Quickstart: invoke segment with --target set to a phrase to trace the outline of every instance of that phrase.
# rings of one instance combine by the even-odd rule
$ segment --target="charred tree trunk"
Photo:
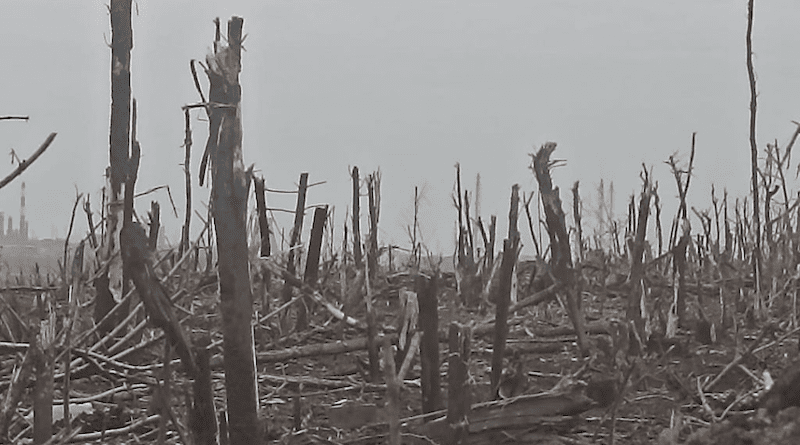
[[[305,207],[308,179],[308,173],[305,172],[300,174],[300,180],[298,188],[296,204],[294,224],[290,236],[289,250],[286,268],[291,275],[295,276],[298,253],[297,255],[298,247],[301,242],[301,236],[304,219]],[[291,317],[285,316],[283,319],[285,331],[297,326],[297,321],[301,316],[300,312],[306,309],[297,307],[297,309],[292,308],[297,317],[292,324]],[[284,284],[282,294],[284,303],[292,300],[292,287]],[[287,316],[293,312],[287,311]]]
[[[239,81],[243,18],[233,17],[228,22],[227,47],[218,34],[214,44],[214,54],[206,57],[210,87],[209,99],[215,106],[211,109],[210,126],[218,125],[218,129],[210,128],[209,151],[212,164],[212,204],[218,255],[218,271],[224,343],[224,364],[230,444],[234,445],[260,443],[260,438],[257,414],[258,406],[255,369],[255,360],[252,325],[252,298],[250,285],[246,227],[247,181],[242,155],[241,88]],[[212,137],[219,134],[218,140]]]
[[[192,144],[192,136],[190,124],[190,111],[188,108],[184,110],[185,120],[185,138],[184,142],[185,154],[184,165],[183,165],[185,177],[186,199],[185,219],[183,225],[179,250],[179,258],[189,247],[189,239],[191,215],[191,202],[192,198],[190,168],[190,156]]]
[[[456,444],[463,443],[469,434],[469,423],[468,418],[471,404],[470,387],[468,376],[472,332],[470,326],[462,326],[455,322],[451,322],[449,329],[448,407],[447,420],[450,430],[450,435],[448,443]]]
[[[531,168],[536,176],[544,209],[551,247],[551,258],[553,275],[563,287],[567,297],[569,314],[577,334],[577,341],[579,349],[585,354],[588,346],[586,337],[584,316],[582,312],[581,296],[578,287],[574,269],[572,265],[571,253],[568,235],[558,187],[553,187],[550,171],[552,165],[549,157],[556,147],[556,143],[550,142],[543,145],[535,155],[531,153],[532,161]]]
[[[151,210],[149,213],[150,224],[149,229],[149,246],[153,251],[157,251],[158,239],[159,232],[160,228],[160,204],[156,201],[151,201]]]
[[[643,173],[643,187],[639,204],[638,212],[638,216],[636,220],[635,235],[631,253],[631,270],[630,274],[631,286],[626,312],[627,319],[633,322],[640,340],[646,342],[643,315],[641,310],[642,304],[643,282],[644,271],[643,256],[645,248],[645,239],[650,208],[650,201],[653,194],[653,189],[646,168]]]
[[[310,237],[304,277],[304,283],[312,287],[316,287],[324,227],[327,216],[327,206],[323,206],[315,209]],[[303,303],[299,306],[296,328],[297,332],[308,327],[308,309],[310,306],[311,300],[304,296]]]
[[[422,413],[429,413],[440,409],[442,404],[440,384],[439,363],[438,318],[437,277],[433,277],[429,280],[422,276],[416,276],[416,289],[418,296],[419,311],[418,316],[419,325],[423,332],[420,349],[422,400]]]
[[[507,238],[504,242],[503,253],[500,272],[498,294],[495,298],[496,310],[492,359],[491,380],[491,386],[494,398],[497,398],[500,379],[503,369],[503,359],[508,331],[508,326],[507,321],[512,279],[516,257],[517,243]]]
[[[752,59],[752,33],[754,0],[748,0],[748,13],[746,37],[747,67],[751,96],[750,105],[749,138],[751,157],[751,182],[753,205],[753,221],[755,244],[753,256],[753,267],[755,286],[757,298],[760,294],[761,284],[761,230],[759,210],[758,185],[758,149],[756,139],[756,123],[757,101],[756,79]]]
[[[271,256],[271,250],[269,232],[269,225],[266,210],[265,181],[263,177],[255,178],[255,191],[260,233],[260,257],[264,258]]]
[[[356,269],[361,269],[362,265],[362,254],[360,234],[360,202],[359,171],[357,166],[352,169],[353,195],[353,208],[352,221],[353,243],[353,252],[354,262]]]
[[[378,269],[378,258],[379,254],[378,247],[378,228],[380,205],[380,171],[370,175],[367,179],[370,224],[369,243],[367,254],[367,258],[369,265],[370,280],[374,280]]]
[[[98,289],[98,296],[107,298],[111,296],[111,302],[99,298],[96,304],[101,310],[95,310],[95,321],[99,322],[116,302],[120,301],[124,293],[123,267],[120,257],[113,254],[120,249],[119,234],[123,223],[121,201],[122,184],[126,181],[126,170],[129,154],[131,107],[131,86],[130,79],[131,51],[133,44],[131,18],[131,0],[112,0],[110,10],[111,28],[112,26],[111,89],[110,147],[109,190],[106,234],[108,238],[105,242],[105,255],[109,262],[106,279],[95,281],[96,285],[108,285],[103,289]],[[118,319],[124,318],[128,314],[123,309]]]
[[[294,224],[291,232],[288,257],[286,267],[289,272],[294,275],[296,271],[296,248],[300,243],[303,224],[308,180],[308,172],[301,173],[296,204]],[[286,286],[283,295],[284,302],[291,300],[291,287]]]
[[[193,384],[194,397],[189,424],[196,445],[217,445],[217,421],[215,411],[210,364],[210,355],[208,348],[211,342],[209,334],[205,334],[199,341],[195,351],[197,375]]]

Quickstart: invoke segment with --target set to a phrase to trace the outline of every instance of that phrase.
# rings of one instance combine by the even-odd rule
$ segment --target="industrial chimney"
[[[22,182],[21,186],[20,209],[20,213],[19,234],[20,242],[27,242],[28,238],[28,225],[25,216],[25,182]]]

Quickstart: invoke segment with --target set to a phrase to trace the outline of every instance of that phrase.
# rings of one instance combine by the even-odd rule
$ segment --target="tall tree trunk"
[[[353,249],[354,263],[357,270],[361,268],[362,254],[360,234],[360,200],[359,171],[357,166],[354,166],[352,172],[353,200],[352,222],[353,242]]]
[[[750,106],[750,114],[749,137],[751,156],[751,180],[753,204],[753,225],[755,232],[755,246],[753,260],[754,281],[756,286],[756,294],[760,294],[761,268],[761,228],[760,223],[758,191],[758,151],[756,139],[756,125],[757,95],[755,74],[752,59],[752,32],[754,0],[748,0],[748,16],[746,37],[747,63],[747,68],[749,80],[751,97]]]
[[[190,167],[190,156],[192,144],[192,136],[190,124],[190,114],[189,109],[185,109],[185,138],[184,142],[185,154],[184,164],[186,204],[184,226],[183,224],[182,233],[178,256],[181,257],[185,251],[189,248],[189,238],[191,215],[191,203],[192,197]]]
[[[110,308],[123,297],[125,290],[121,257],[113,253],[119,250],[119,235],[123,223],[122,194],[122,185],[126,180],[126,168],[129,156],[131,108],[131,86],[130,79],[131,51],[133,44],[131,17],[131,0],[111,0],[110,16],[112,30],[111,85],[110,150],[110,164],[109,173],[110,195],[108,201],[107,225],[105,245],[105,255],[109,260],[107,289],[98,289],[98,296],[112,297],[114,301],[97,301],[101,308]],[[108,310],[102,310],[95,313],[95,321],[102,319]],[[123,311],[119,314],[120,319],[125,317],[127,311]],[[101,280],[95,283],[103,285],[107,280]]]
[[[253,336],[251,324],[252,312],[252,298],[250,286],[246,228],[247,181],[242,155],[241,90],[238,77],[241,70],[241,50],[243,18],[233,16],[228,23],[227,47],[217,34],[214,44],[214,54],[206,57],[210,85],[210,102],[225,105],[211,108],[210,126],[219,125],[218,129],[210,128],[209,151],[212,164],[212,205],[218,252],[218,269],[224,344],[224,369],[225,373],[229,432],[231,445],[260,443],[257,413],[258,407]],[[218,133],[218,141],[212,137]]]

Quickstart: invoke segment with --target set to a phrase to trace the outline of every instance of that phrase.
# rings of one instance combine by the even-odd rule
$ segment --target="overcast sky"
[[[348,168],[357,164],[364,174],[379,168],[383,172],[381,227],[382,242],[408,245],[405,227],[412,222],[414,185],[424,189],[421,218],[424,238],[430,249],[452,252],[455,212],[450,201],[456,161],[461,163],[464,185],[473,190],[477,172],[482,176],[481,215],[497,214],[505,235],[511,184],[519,183],[523,191],[536,190],[527,155],[548,140],[559,143],[554,157],[568,161],[553,174],[566,202],[573,182],[580,179],[588,218],[599,179],[614,181],[619,215],[629,194],[640,189],[641,162],[653,167],[668,220],[674,211],[676,186],[663,160],[676,151],[687,160],[692,132],[697,131],[696,175],[692,182],[691,205],[708,208],[711,183],[740,197],[747,193],[749,177],[748,113],[749,95],[745,58],[746,1],[712,0],[649,1],[633,0],[585,1],[345,1],[137,1],[134,8],[133,93],[139,104],[139,137],[142,153],[137,191],[168,183],[180,215],[172,214],[167,196],[162,191],[136,201],[137,212],[144,215],[153,197],[162,203],[162,223],[173,240],[180,231],[184,202],[182,105],[198,101],[188,68],[190,58],[203,59],[213,41],[213,17],[243,16],[246,39],[242,73],[245,164],[254,163],[272,189],[293,189],[301,172],[309,172],[311,182],[328,181],[310,190],[308,203],[328,203],[336,207],[338,238],[349,201]],[[59,133],[51,148],[15,182],[0,191],[0,207],[18,223],[20,182],[27,183],[27,212],[31,230],[37,237],[65,236],[75,191],[91,193],[93,208],[98,211],[104,169],[108,162],[110,94],[110,25],[104,1],[64,2],[0,0],[0,115],[29,114],[30,122],[0,121],[0,177],[11,170],[10,149],[27,158],[53,130]],[[758,140],[761,148],[775,139],[784,147],[800,118],[800,31],[800,4],[792,0],[756,1],[754,46],[759,95]],[[208,126],[197,110],[193,114],[194,148],[191,167],[194,184]],[[269,205],[293,209],[293,197],[268,195]],[[207,189],[195,190],[195,209],[208,199]],[[85,217],[80,217],[75,230],[86,233]],[[288,228],[292,217],[278,214],[279,222]],[[531,245],[526,229],[522,242]]]

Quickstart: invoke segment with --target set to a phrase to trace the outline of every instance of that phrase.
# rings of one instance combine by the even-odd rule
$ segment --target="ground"
[[[743,315],[735,328],[713,327],[717,338],[708,343],[699,332],[699,321],[714,314],[713,300],[690,293],[689,320],[674,339],[667,340],[654,335],[638,356],[621,353],[619,326],[625,326],[625,286],[612,290],[589,279],[583,293],[584,311],[590,330],[590,356],[581,358],[565,309],[558,301],[527,307],[511,315],[506,367],[520,370],[527,378],[512,389],[513,395],[531,395],[551,390],[562,378],[583,370],[573,387],[588,403],[577,413],[535,419],[522,427],[518,424],[471,433],[467,443],[540,443],[555,444],[610,443],[625,444],[725,444],[800,443],[800,430],[795,421],[798,408],[788,408],[776,414],[757,409],[764,390],[764,370],[775,379],[789,371],[798,354],[797,338],[787,320],[776,319],[747,322]],[[268,441],[279,443],[386,443],[385,388],[382,379],[369,385],[366,350],[291,358],[277,362],[264,358],[264,352],[365,337],[363,332],[341,322],[321,307],[314,307],[309,330],[291,333],[291,318],[272,317],[254,328],[257,340],[260,410]],[[81,434],[124,427],[160,412],[153,398],[154,381],[164,344],[159,340],[124,357],[127,369],[102,361],[97,371],[73,381],[72,400],[124,386],[128,388],[71,409],[82,411],[73,424],[82,426]],[[195,278],[170,283],[187,287],[191,297],[179,301],[184,324],[194,339],[205,332],[211,333],[212,373],[216,409],[221,412],[225,405],[219,309],[213,274],[199,274]],[[400,417],[403,421],[403,443],[432,443],[423,421],[412,418],[421,414],[420,364],[416,358],[402,386]],[[440,331],[452,320],[474,325],[493,316],[494,306],[486,302],[466,308],[457,296],[453,278],[442,280],[439,290]],[[412,285],[404,274],[378,278],[374,291],[378,320],[385,333],[396,333],[400,320],[399,291]],[[472,339],[469,372],[473,404],[490,400],[491,335],[479,334]],[[173,366],[170,390],[171,407],[181,430],[186,434],[191,385],[179,366]],[[101,439],[103,443],[148,443],[156,439],[158,422],[152,420],[127,433]],[[447,344],[440,343],[440,367],[443,401],[447,400]],[[738,350],[744,357],[711,388],[704,387],[734,361]],[[8,355],[2,364],[6,383],[18,358]],[[161,332],[149,328],[138,340],[143,345]],[[20,433],[27,422],[17,418],[11,429],[11,438]],[[175,426],[171,426],[165,442],[180,443]],[[24,397],[18,413],[30,414],[30,396]],[[363,321],[363,310],[358,303],[350,315]],[[271,292],[272,310],[277,306],[280,292]],[[282,282],[272,279],[271,290],[279,290]],[[339,289],[338,283],[330,281],[324,289]],[[325,292],[326,299],[337,300],[336,292]],[[257,310],[264,301],[256,291]],[[745,354],[755,342],[759,347],[751,354]],[[62,398],[57,380],[55,398]],[[706,306],[701,317],[697,308]]]

